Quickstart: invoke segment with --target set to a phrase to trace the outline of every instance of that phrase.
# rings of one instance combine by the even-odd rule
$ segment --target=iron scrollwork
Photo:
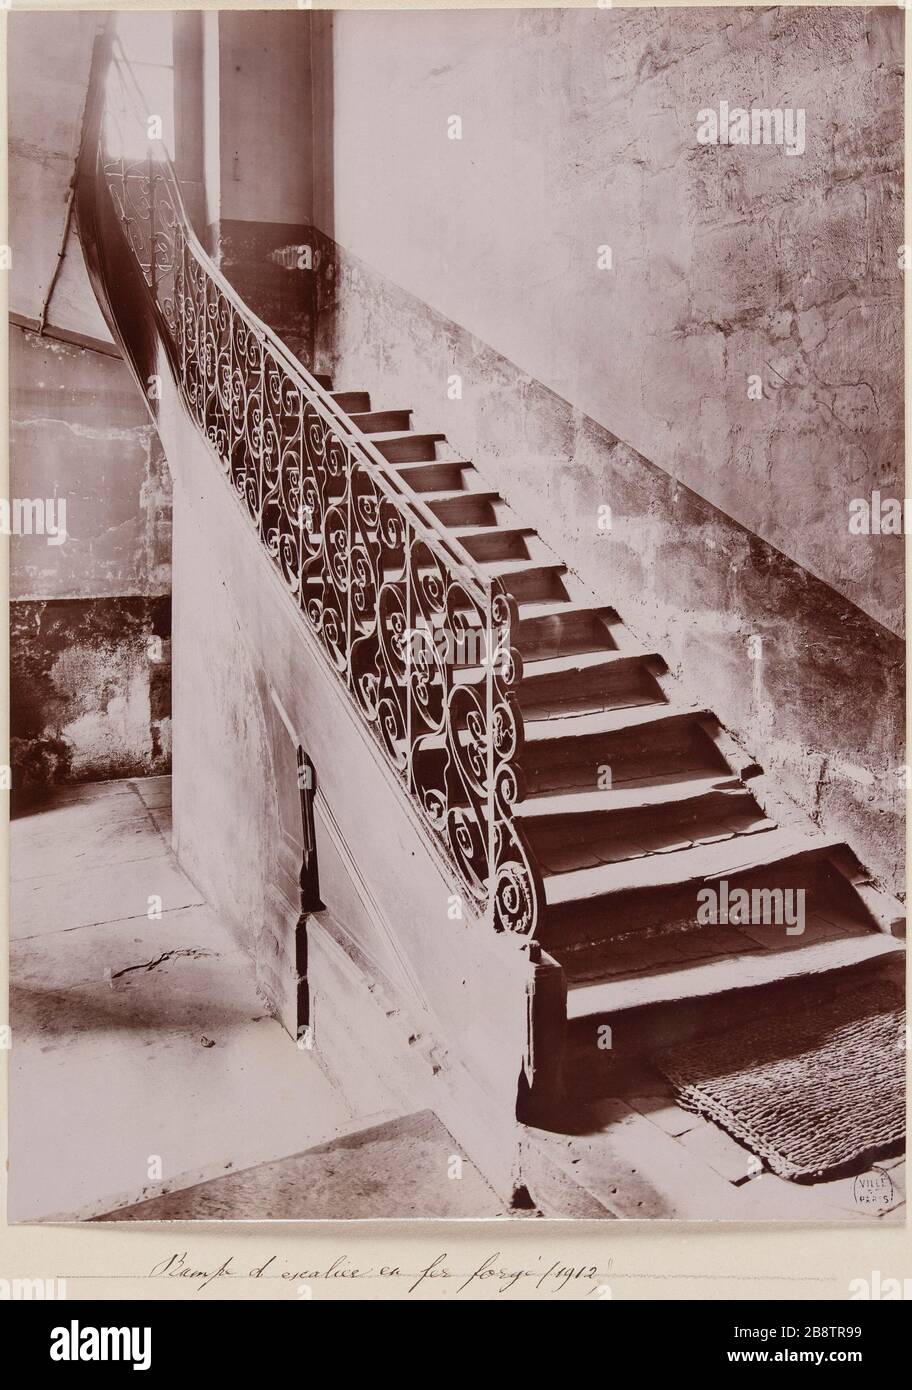
[[[123,85],[109,82],[103,176],[170,343],[186,408],[211,445],[228,482],[331,664],[463,885],[472,912],[488,916],[497,929],[530,936],[535,930],[542,887],[513,810],[521,795],[522,719],[516,691],[522,673],[519,653],[511,643],[516,603],[480,567],[453,554],[415,498],[320,386],[243,305],[199,246],[186,221],[177,179],[166,157],[126,160],[122,135],[131,103]]]

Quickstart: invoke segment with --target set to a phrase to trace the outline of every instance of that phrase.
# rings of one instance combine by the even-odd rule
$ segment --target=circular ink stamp
[[[854,1181],[854,1200],[858,1207],[873,1212],[885,1211],[892,1205],[894,1198],[894,1186],[888,1170],[876,1167],[865,1173],[857,1175]]]

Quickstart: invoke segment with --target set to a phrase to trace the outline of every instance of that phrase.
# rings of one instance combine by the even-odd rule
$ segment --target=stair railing
[[[499,930],[534,936],[543,895],[541,880],[512,808],[523,792],[519,767],[524,725],[516,693],[523,663],[510,635],[517,619],[515,600],[473,558],[308,370],[244,303],[200,245],[186,216],[177,176],[161,140],[149,139],[149,119],[135,75],[118,42],[109,35],[95,179],[114,204],[123,233],[144,279],[150,303],[184,405],[212,448],[232,489],[337,674],[466,891],[471,909]]]

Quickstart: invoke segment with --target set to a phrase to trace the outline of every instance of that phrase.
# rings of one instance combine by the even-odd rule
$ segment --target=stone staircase
[[[526,792],[516,809],[543,883],[545,908],[536,940],[567,978],[566,1093],[587,1096],[610,1092],[617,1064],[743,1019],[747,1012],[813,1005],[814,998],[856,983],[862,974],[902,960],[903,906],[877,888],[846,844],[828,836],[775,789],[709,710],[686,702],[660,655],[640,645],[614,609],[600,603],[440,433],[412,430],[410,409],[375,409],[367,390],[333,391],[329,377],[317,378],[355,425],[486,572],[501,579],[518,606],[511,639],[522,654],[523,672],[517,691],[526,739],[520,762]],[[697,914],[699,889],[724,883],[731,893],[804,893],[804,930],[789,930],[783,921],[699,924]],[[478,680],[478,669],[467,665],[457,671],[457,680]]]
[[[571,1113],[623,1095],[621,1072],[650,1063],[662,1048],[764,1013],[802,1008],[902,962],[902,907],[875,884],[847,845],[828,837],[776,789],[710,710],[690,700],[659,654],[640,644],[611,605],[599,601],[441,432],[416,427],[410,408],[375,409],[370,394],[312,376],[238,296],[195,239],[182,207],[178,179],[163,153],[135,168],[102,139],[102,109],[136,106],[121,58],[109,72],[102,42],[77,180],[77,215],[90,278],[141,389],[155,372],[164,382],[161,400],[149,404],[170,457],[186,460],[188,527],[208,532],[209,514],[222,516],[214,462],[261,545],[258,555],[235,535],[233,514],[210,543],[226,569],[222,585],[245,615],[255,666],[275,682],[285,733],[307,726],[333,846],[345,874],[363,879],[368,929],[357,949],[373,990],[380,972],[371,954],[379,904],[391,928],[390,965],[427,1015],[433,1108],[474,1154],[495,1190],[512,1202],[523,1174],[523,1129],[578,1136]],[[444,661],[410,664],[405,646],[417,623],[450,624],[509,651],[500,669],[468,642]],[[698,917],[707,890],[755,896],[764,909],[801,897],[801,931],[782,912],[752,911],[746,920]],[[245,599],[262,575],[263,551],[282,587],[284,607],[263,602],[250,620]],[[615,1158],[625,1179],[640,1177],[642,1147],[636,1122],[633,1149]],[[694,1180],[678,1177],[662,1213],[684,1213]],[[467,920],[455,929],[445,908],[461,884]],[[598,1203],[614,1214],[626,1213],[610,1190]],[[372,796],[370,830],[360,812]]]

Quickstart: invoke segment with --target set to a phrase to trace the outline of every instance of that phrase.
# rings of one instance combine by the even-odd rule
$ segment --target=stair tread
[[[795,948],[780,950],[749,950],[741,955],[729,955],[688,965],[597,982],[568,980],[568,1021],[603,1014],[616,1014],[625,1010],[715,995],[841,969],[902,952],[904,948],[901,941],[873,929]]]
[[[373,409],[366,411],[348,411],[349,420],[363,433],[373,438],[380,432],[370,429],[371,423],[380,418],[391,415],[403,415],[407,416],[412,413],[410,409]]]
[[[468,459],[388,459],[385,464],[390,468],[395,468],[397,474],[408,473],[419,468],[458,468],[465,473],[470,469],[476,472],[474,464]],[[373,434],[366,437],[373,442]]]
[[[523,678],[528,679],[563,674],[569,678],[600,667],[617,667],[627,664],[634,665],[640,662],[661,660],[646,648],[639,650],[596,649],[590,652],[566,654],[547,658],[528,658],[523,665]]]
[[[573,653],[547,658],[528,657],[523,659],[523,680],[520,686],[520,693],[525,682],[547,676],[566,674],[568,678],[601,668],[610,669],[636,664],[645,660],[654,659],[653,654],[646,652],[619,651],[614,649],[599,648],[589,652]],[[464,680],[482,673],[485,668],[478,666],[461,667]]]
[[[350,417],[354,420],[360,417],[375,416],[375,415],[382,416],[392,414],[412,414],[412,408],[400,407],[372,407],[370,410],[353,412]]]
[[[492,501],[501,500],[501,495],[498,491],[489,489],[481,489],[475,490],[467,489],[445,490],[422,493],[422,501],[428,504],[433,503],[462,501],[467,499]]]
[[[411,489],[423,500],[429,495],[435,495],[440,489],[440,485],[447,482],[463,484],[465,479],[453,477],[454,470],[464,469],[466,465],[436,460],[414,461],[397,468],[397,472],[403,484]],[[460,485],[457,495],[463,498],[473,498],[476,494],[470,489]]]
[[[838,837],[813,836],[786,829],[770,829],[748,836],[739,836],[719,842],[644,856],[546,876],[544,882],[548,907],[587,900],[640,889],[659,889],[692,882],[699,883],[814,852],[835,848],[844,842]]]
[[[452,526],[447,528],[450,534],[463,541],[474,539],[488,539],[493,535],[530,537],[538,534],[535,528],[522,525],[502,525],[483,526],[477,524],[473,525]]]
[[[435,470],[439,473],[456,469],[461,471],[474,470],[474,466],[470,461],[459,459],[427,458],[429,459],[416,459],[401,461],[388,461],[388,466],[396,470],[399,476],[410,471],[425,470]]]
[[[527,557],[514,558],[479,561],[483,568],[493,576],[515,574],[527,572],[565,572],[568,566],[558,561],[548,561]]]
[[[519,602],[519,616],[523,621],[554,617],[570,617],[588,614],[600,618],[615,611],[608,605],[600,605],[594,602],[563,600],[529,600]]]
[[[625,786],[601,790],[589,790],[533,795],[515,805],[515,814],[521,819],[609,812],[624,812],[652,807],[658,808],[695,799],[714,792],[730,790],[748,790],[736,776],[715,771],[707,775],[684,774],[676,781],[658,784]]]
[[[445,439],[446,435],[442,433],[429,431],[409,431],[396,430],[392,431],[385,431],[369,432],[368,437],[375,443],[391,443],[424,441],[429,442],[437,442]]]
[[[699,705],[672,704],[668,702],[652,702],[645,705],[637,705],[579,713],[569,710],[566,714],[537,719],[525,719],[525,740],[527,745],[540,742],[602,734],[612,734],[651,725],[659,725],[672,721],[690,718],[695,720],[705,716],[705,710]]]
[[[553,617],[570,619],[588,616],[608,623],[614,615],[614,610],[609,606],[598,606],[585,602],[563,599],[526,599],[515,598],[519,622],[531,622]],[[529,569],[538,570],[546,567],[530,562],[524,562]],[[456,496],[475,497],[482,495],[467,490]],[[489,573],[489,566],[482,562],[478,562]],[[704,717],[714,717],[708,711],[703,711]],[[422,493],[422,501],[433,494]],[[435,465],[411,465],[414,467]]]
[[[350,416],[354,413],[368,413],[371,409],[369,392],[361,390],[330,391],[331,399],[339,406],[342,411]]]

